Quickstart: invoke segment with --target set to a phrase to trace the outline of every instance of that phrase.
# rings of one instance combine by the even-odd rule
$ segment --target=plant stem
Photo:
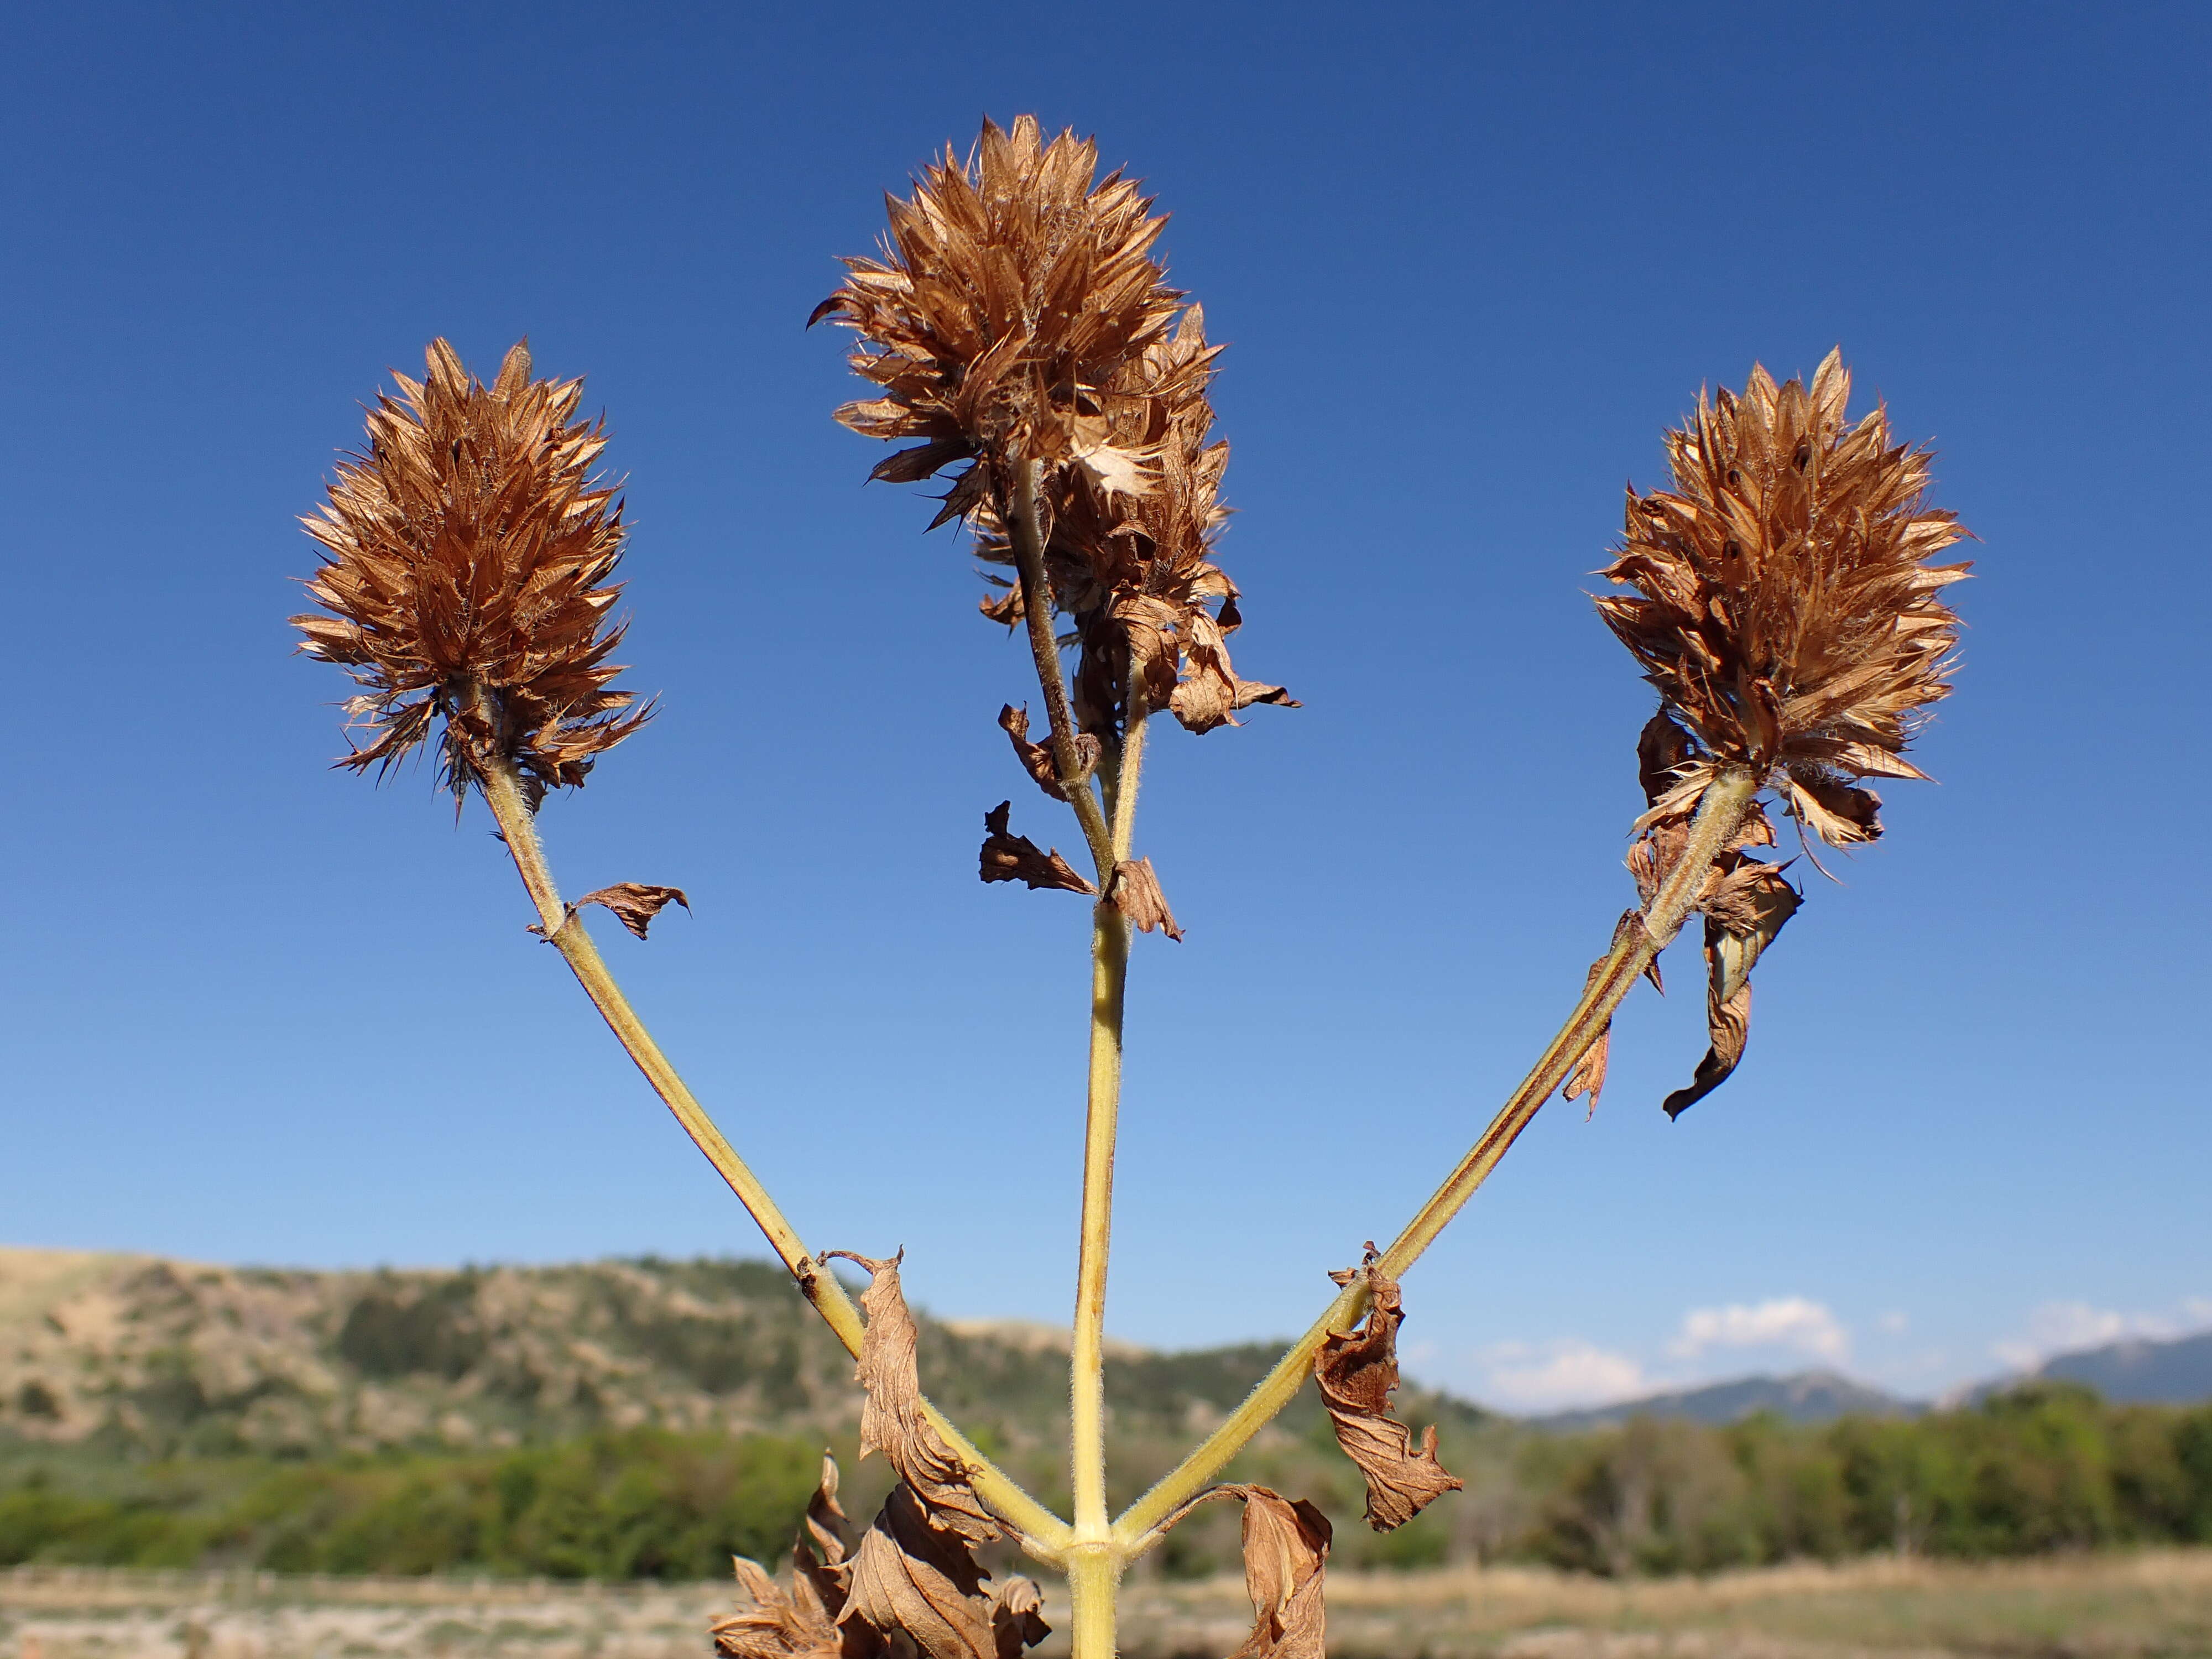
[[[1103,1540],[1094,1546],[1078,1545],[1070,1551],[1066,1570],[1071,1597],[1071,1659],[1115,1659],[1116,1636],[1115,1603],[1122,1564],[1110,1543]]]
[[[1129,930],[1127,920],[1110,901],[1102,900],[1094,909],[1092,1006],[1077,1291],[1071,1349],[1071,1424],[1074,1536],[1078,1542],[1106,1539],[1109,1530],[1104,1490],[1103,1329],[1109,1258]]]
[[[1071,1347],[1071,1429],[1074,1529],[1069,1570],[1073,1613],[1072,1659],[1113,1659],[1115,1604],[1121,1559],[1113,1541],[1105,1499],[1103,1326],[1110,1243],[1111,1213],[1130,928],[1127,919],[1108,896],[1094,908],[1092,1014],[1076,1310]],[[1107,798],[1112,810],[1109,871],[1128,857],[1143,758],[1146,711],[1140,689],[1133,686]]]
[[[1563,1027],[1467,1155],[1384,1252],[1378,1265],[1389,1276],[1400,1276],[1454,1218],[1607,1025],[1628,989],[1679,930],[1703,888],[1706,872],[1741,824],[1757,792],[1757,779],[1747,772],[1723,773],[1704,793],[1682,854],[1644,915],[1644,926],[1632,929],[1609,951]],[[1115,1522],[1113,1539],[1125,1561],[1159,1541],[1161,1523],[1205,1486],[1298,1392],[1328,1335],[1349,1330],[1364,1311],[1367,1297],[1364,1279],[1354,1279],[1231,1416]]]
[[[769,1194],[708,1117],[659,1048],[611,976],[581,921],[568,914],[550,872],[521,785],[510,762],[500,756],[474,757],[483,793],[538,914],[541,929],[558,950],[618,1040],[686,1132],[746,1207],[808,1300],[850,1352],[859,1355],[865,1330],[863,1317],[835,1275],[821,1268]],[[1063,1559],[1070,1528],[982,1455],[936,1408],[924,1403],[930,1422],[967,1468],[971,1484],[986,1504],[1016,1533],[1025,1551],[1050,1565]]]
[[[1061,783],[1090,846],[1102,895],[1110,888],[1114,860],[1110,833],[1079,752],[1051,614],[1052,592],[1044,564],[1043,537],[1037,493],[1042,465],[1033,460],[1018,460],[1008,527],[1016,561],[1027,633],[1048,715],[1053,757]]]

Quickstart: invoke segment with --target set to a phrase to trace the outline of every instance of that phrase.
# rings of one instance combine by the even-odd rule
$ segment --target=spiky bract
[[[1666,436],[1674,489],[1628,495],[1624,541],[1604,574],[1638,592],[1596,601],[1605,620],[1645,668],[1678,734],[1647,733],[1647,780],[1655,748],[1670,775],[1654,812],[1683,813],[1719,767],[1745,768],[1778,791],[1802,825],[1834,846],[1864,842],[1879,835],[1878,797],[1854,781],[1869,776],[1924,776],[1903,756],[1925,708],[1947,695],[1958,622],[1940,592],[1969,569],[1927,561],[1966,535],[1952,514],[1926,505],[1930,453],[1893,442],[1886,411],[1879,407],[1850,426],[1844,418],[1851,380],[1837,349],[1823,362],[1808,390],[1796,379],[1779,386],[1757,366],[1743,393],[1701,397],[1695,419]]]
[[[1224,639],[1238,623],[1233,583],[1211,562],[1212,541],[1227,514],[1217,499],[1228,447],[1212,441],[1207,386],[1218,349],[1206,345],[1199,308],[1184,309],[1150,251],[1162,226],[1135,185],[1114,173],[1095,183],[1096,146],[1065,132],[1047,145],[1033,117],[1022,117],[1007,131],[986,123],[972,168],[952,154],[925,170],[911,199],[890,201],[890,231],[882,259],[849,259],[848,281],[815,313],[842,320],[860,336],[850,363],[886,394],[838,410],[840,422],[871,437],[921,440],[877,465],[872,477],[908,483],[958,468],[938,520],[969,520],[986,562],[1012,563],[1007,533],[1018,468],[1040,468],[1040,511],[1054,610],[1070,617],[1079,650],[1074,716],[1083,730],[1109,739],[1127,717],[1133,684],[1149,708],[1167,708],[1194,731],[1211,730],[1255,701],[1290,702],[1280,688],[1235,678]],[[1018,589],[984,603],[985,614],[1011,624],[1023,616]]]
[[[400,396],[381,395],[368,418],[368,451],[342,461],[321,513],[301,521],[325,550],[325,563],[306,586],[325,612],[295,617],[305,653],[347,666],[363,690],[345,706],[368,737],[339,763],[356,769],[388,767],[426,742],[441,714],[446,778],[458,791],[495,755],[518,765],[534,794],[552,785],[581,785],[596,757],[632,733],[653,712],[611,684],[622,669],[605,661],[625,632],[610,613],[620,589],[610,584],[626,535],[614,489],[590,475],[607,439],[603,423],[574,419],[582,382],[532,380],[526,343],[512,349],[492,386],[472,380],[443,338],[430,345],[422,383],[396,375]]]

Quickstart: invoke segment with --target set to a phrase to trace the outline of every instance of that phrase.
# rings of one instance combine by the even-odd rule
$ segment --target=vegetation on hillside
[[[1854,1418],[1810,1428],[1763,1416],[1722,1429],[1651,1419],[1565,1437],[1463,1413],[1446,1420],[1444,1451],[1470,1473],[1467,1499],[1379,1537],[1343,1527],[1350,1565],[1417,1566],[1451,1560],[1528,1560],[1608,1576],[1698,1572],[1802,1558],[1840,1559],[1877,1552],[1975,1559],[2128,1544],[2212,1542],[2212,1407],[2112,1407],[2076,1386],[2039,1384],[1962,1409],[1911,1419]],[[645,1427],[500,1452],[399,1451],[344,1459],[186,1458],[121,1465],[89,1449],[14,1443],[0,1457],[0,1565],[29,1561],[144,1566],[253,1565],[283,1571],[396,1573],[454,1572],[678,1580],[723,1575],[733,1552],[767,1560],[781,1553],[812,1485],[823,1441],[805,1435],[700,1436]],[[1357,1518],[1364,1487],[1334,1460],[1327,1418],[1310,1401],[1285,1431],[1246,1455],[1239,1479],[1300,1483],[1340,1524]],[[1229,1570],[1239,1559],[1234,1515],[1224,1510],[1177,1530],[1158,1555],[1158,1571],[1181,1577]],[[1173,1445],[1163,1424],[1116,1448],[1133,1483],[1163,1464]],[[836,1437],[854,1500],[872,1503],[887,1483],[879,1459],[855,1465],[850,1437]],[[1009,1466],[1047,1492],[1062,1476],[1036,1454],[1010,1456]],[[1183,1387],[1214,1358],[1165,1358]],[[1133,1374],[1127,1397],[1156,1400],[1164,1389]]]

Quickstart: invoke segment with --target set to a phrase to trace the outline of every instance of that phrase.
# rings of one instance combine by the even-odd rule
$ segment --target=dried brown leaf
[[[710,1626],[718,1650],[733,1659],[830,1659],[842,1647],[834,1616],[846,1601],[842,1513],[836,1501],[838,1471],[835,1461],[824,1454],[821,1478],[794,1545],[789,1586],[781,1585],[757,1564],[741,1557],[732,1559],[734,1573],[752,1604]]]
[[[1709,1050],[1695,1069],[1691,1085],[1669,1094],[1662,1103],[1670,1121],[1720,1086],[1739,1065],[1747,1042],[1752,988],[1747,981],[1740,986],[1733,998],[1723,1001],[1708,990]]]
[[[876,1644],[866,1639],[902,1631],[932,1659],[999,1659],[992,1600],[981,1588],[985,1574],[962,1534],[932,1526],[925,1503],[904,1480],[895,1486],[853,1557],[849,1595],[837,1621],[850,1649],[872,1651]]]
[[[1008,800],[986,814],[987,836],[980,852],[980,875],[985,883],[1021,880],[1031,889],[1055,889],[1095,896],[1097,889],[1054,850],[1041,849],[1026,837],[1012,836],[1008,828],[1011,804]]]
[[[1595,1042],[1576,1064],[1562,1089],[1562,1097],[1569,1103],[1587,1095],[1589,1102],[1585,1116],[1593,1115],[1605,1082],[1609,1058],[1611,1022],[1609,1018]],[[1631,910],[1619,918],[1607,955],[1592,964],[1586,975],[1586,990],[1597,981],[1606,961],[1624,941],[1643,925],[1641,912]],[[1663,989],[1656,957],[1646,965],[1645,973],[1656,988]]]
[[[1316,1376],[1340,1446],[1362,1470],[1368,1488],[1365,1517],[1376,1531],[1387,1532],[1402,1525],[1441,1494],[1464,1486],[1436,1460],[1437,1430],[1431,1424],[1416,1448],[1410,1427],[1388,1416],[1391,1395],[1400,1382],[1395,1341],[1404,1316],[1401,1287],[1383,1271],[1372,1243],[1360,1267],[1330,1274],[1340,1285],[1364,1277],[1369,1289],[1370,1304],[1362,1325],[1351,1334],[1329,1333],[1315,1360]]]
[[[1248,1593],[1255,1611],[1255,1628],[1230,1659],[1324,1659],[1326,1625],[1324,1591],[1325,1565],[1332,1544],[1332,1528],[1326,1516],[1308,1500],[1292,1501],[1262,1486],[1223,1487],[1221,1494],[1243,1500],[1243,1551]]]
[[[646,939],[651,921],[672,902],[689,910],[688,897],[681,888],[622,882],[586,894],[567,905],[567,914],[573,915],[587,905],[599,904],[609,909],[627,929],[640,939]]]
[[[923,1410],[916,1360],[918,1329],[902,1296],[899,1270],[903,1254],[880,1261],[845,1250],[823,1251],[819,1263],[842,1257],[871,1273],[871,1283],[860,1299],[868,1321],[854,1376],[866,1390],[860,1427],[862,1454],[879,1449],[928,1512],[931,1524],[972,1543],[992,1541],[1003,1534],[974,1491],[966,1467],[932,1427]]]
[[[1112,901],[1139,932],[1160,931],[1179,943],[1183,934],[1169,908],[1151,861],[1149,857],[1117,864],[1111,891]]]
[[[893,1488],[853,1559],[850,1594],[837,1622],[844,1639],[845,1659],[868,1659],[903,1650],[887,1638],[899,1632],[931,1659],[1015,1659],[1049,1635],[1036,1585],[1024,1577],[1012,1576],[993,1595],[981,1587],[990,1575],[978,1563],[966,1538],[933,1524],[931,1510],[903,1480]]]
[[[998,721],[1007,733],[1018,762],[1048,796],[1064,802],[1071,799],[1059,781],[1057,767],[1049,745],[1030,741],[1027,707],[1003,706]],[[1096,769],[1102,750],[1098,738],[1088,733],[1079,733],[1074,739],[1082,775],[1086,780]]]
[[[1780,868],[1730,853],[1720,860],[1700,901],[1705,914],[1704,947],[1708,966],[1709,1051],[1697,1066],[1691,1085],[1669,1095],[1662,1104],[1671,1120],[1719,1087],[1739,1065],[1747,1043],[1751,1004],[1750,973],[1762,954],[1802,902],[1801,895],[1784,879]]]
[[[996,1659],[1018,1659],[1026,1648],[1036,1646],[1050,1633],[1051,1628],[1042,1617],[1042,1597],[1037,1584],[1022,1575],[1010,1575],[994,1597],[991,1614],[996,1641]]]

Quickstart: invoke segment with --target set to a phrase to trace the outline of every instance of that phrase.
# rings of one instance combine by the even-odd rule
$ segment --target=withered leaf
[[[1223,1493],[1243,1500],[1243,1551],[1248,1593],[1255,1611],[1255,1628],[1230,1659],[1324,1659],[1326,1622],[1323,1572],[1334,1535],[1328,1518],[1309,1500],[1291,1501],[1264,1486],[1224,1487]]]
[[[893,1488],[852,1560],[851,1593],[838,1619],[845,1659],[868,1659],[908,1651],[885,1638],[900,1632],[931,1659],[1015,1659],[1049,1635],[1036,1585],[1026,1577],[1012,1575],[994,1595],[981,1588],[989,1575],[977,1562],[967,1540],[933,1524],[930,1511],[903,1480]]]
[[[718,1651],[736,1659],[829,1659],[841,1652],[838,1630],[808,1582],[798,1578],[788,1591],[757,1564],[737,1556],[732,1562],[738,1583],[750,1599],[752,1606],[714,1621],[709,1629]]]
[[[1151,860],[1148,857],[1116,865],[1111,892],[1112,901],[1140,932],[1161,931],[1179,943],[1183,935],[1167,904]]]
[[[733,1571],[753,1605],[711,1626],[717,1650],[732,1659],[829,1659],[842,1650],[834,1616],[846,1601],[842,1511],[836,1501],[838,1471],[835,1461],[824,1454],[821,1479],[793,1547],[791,1583],[787,1589],[757,1564],[742,1557],[733,1558]]]
[[[606,907],[629,931],[640,939],[646,939],[651,921],[672,902],[689,910],[688,897],[681,888],[622,882],[586,894],[566,906],[570,916],[592,903]]]
[[[967,1468],[944,1442],[924,1414],[916,1362],[918,1329],[902,1296],[899,1270],[903,1253],[886,1260],[872,1259],[844,1250],[830,1250],[817,1259],[823,1265],[834,1258],[848,1259],[871,1273],[871,1283],[860,1299],[868,1320],[854,1377],[866,1390],[860,1425],[862,1455],[879,1449],[928,1512],[931,1525],[972,1543],[991,1541],[1003,1534],[969,1482]]]
[[[1376,1531],[1389,1532],[1409,1521],[1436,1498],[1464,1484],[1442,1468],[1436,1456],[1437,1431],[1431,1424],[1416,1448],[1411,1429],[1388,1416],[1391,1395],[1399,1383],[1395,1339],[1404,1317],[1401,1285],[1381,1267],[1378,1254],[1370,1242],[1361,1267],[1330,1274],[1340,1285],[1364,1277],[1369,1289],[1370,1306],[1361,1326],[1351,1334],[1330,1333],[1316,1358],[1316,1376],[1340,1446],[1362,1470],[1367,1486],[1366,1518]]]
[[[1050,1634],[1051,1627],[1042,1620],[1041,1595],[1037,1584],[1022,1575],[1011,1575],[994,1596],[991,1615],[997,1643],[996,1659],[1018,1659],[1025,1648],[1036,1646]]]
[[[1693,740],[1663,706],[1649,720],[1638,738],[1639,781],[1650,805],[1655,805],[1679,781],[1675,769],[1694,757],[1695,747]]]
[[[838,1500],[840,1470],[833,1457],[825,1451],[817,1489],[811,1498],[799,1535],[793,1540],[793,1580],[809,1583],[819,1600],[832,1615],[842,1606],[849,1569],[845,1565],[848,1552],[844,1539],[847,1517]]]
[[[1020,880],[1033,890],[1050,888],[1095,896],[1097,889],[1054,851],[1046,852],[1027,838],[1011,835],[1008,826],[1011,802],[1006,800],[986,814],[987,836],[980,850],[980,876],[985,883]]]
[[[850,1649],[873,1650],[868,1633],[879,1638],[902,1631],[932,1659],[999,1659],[991,1598],[981,1589],[984,1573],[963,1537],[931,1525],[923,1502],[903,1480],[895,1486],[853,1558],[849,1596],[837,1620]]]
[[[1029,740],[1027,709],[1009,704],[1002,707],[998,723],[1006,731],[1018,761],[1043,792],[1053,799],[1066,802],[1070,797],[1059,781],[1057,766],[1049,746]],[[1074,739],[1083,776],[1087,779],[1097,767],[1102,749],[1098,738],[1089,733],[1079,733]]]
[[[1609,1018],[1592,1045],[1576,1063],[1562,1089],[1562,1097],[1570,1103],[1587,1094],[1589,1103],[1585,1116],[1593,1115],[1606,1079],[1609,1054],[1611,1021]],[[1641,912],[1631,909],[1619,918],[1607,955],[1593,963],[1586,975],[1585,991],[1598,980],[1607,959],[1644,923]],[[1656,957],[1647,962],[1644,973],[1656,988],[1664,992]]]
[[[1691,1085],[1669,1094],[1662,1104],[1670,1121],[1720,1086],[1738,1066],[1746,1045],[1752,992],[1747,981],[1726,1002],[1708,993],[1709,1049],[1694,1071]]]
[[[1799,907],[1802,898],[1783,878],[1780,868],[1730,854],[1734,865],[1709,884],[1703,902],[1705,915],[1704,947],[1708,966],[1709,1051],[1695,1069],[1691,1085],[1668,1096],[1662,1106],[1671,1120],[1717,1089],[1739,1065],[1747,1043],[1751,1001],[1750,973],[1764,951]]]

